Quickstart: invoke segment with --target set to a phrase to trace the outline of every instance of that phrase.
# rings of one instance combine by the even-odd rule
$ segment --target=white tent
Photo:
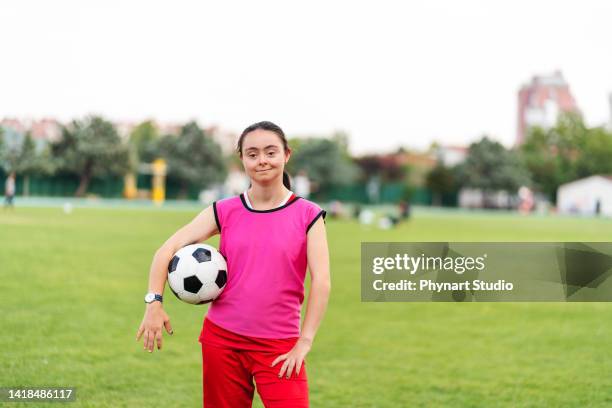
[[[561,185],[557,191],[557,205],[560,213],[567,214],[594,215],[599,214],[608,216],[612,216],[612,176],[596,175]]]

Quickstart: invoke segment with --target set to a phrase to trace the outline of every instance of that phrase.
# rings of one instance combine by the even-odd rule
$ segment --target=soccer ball
[[[168,268],[168,282],[171,290],[177,298],[187,303],[194,304],[203,304],[211,302],[221,294],[227,282],[227,267],[225,259],[214,247],[204,244],[191,244],[178,250],[169,263]]]

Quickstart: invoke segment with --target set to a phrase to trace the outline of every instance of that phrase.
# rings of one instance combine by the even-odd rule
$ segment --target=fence
[[[409,200],[412,204],[421,205],[432,205],[432,192],[426,188],[420,187],[411,187],[398,183],[385,183],[381,184],[377,198],[371,198],[368,194],[366,185],[356,183],[344,186],[336,186],[315,192],[311,195],[313,200],[321,202],[328,202],[334,200],[367,204],[375,204],[396,203],[402,200]],[[16,182],[16,195],[23,195],[26,183],[28,186],[28,194],[32,196],[63,197],[73,196],[79,185],[79,180],[78,176],[63,175],[47,177],[35,176],[26,177],[18,176]],[[87,194],[95,195],[106,198],[123,198],[123,177],[94,178],[89,185]],[[171,199],[181,198],[181,188],[179,183],[171,179],[167,179],[166,188],[166,198]],[[151,190],[152,176],[140,174],[137,178],[137,189],[142,190]],[[441,197],[441,203],[445,206],[457,206],[457,194],[446,194]],[[193,186],[188,186],[187,197],[182,197],[193,200],[198,198],[199,190]],[[0,193],[4,193],[3,189],[6,175],[0,171]]]

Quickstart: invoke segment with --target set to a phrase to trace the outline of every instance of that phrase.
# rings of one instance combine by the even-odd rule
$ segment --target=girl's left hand
[[[294,369],[296,370],[296,376],[299,375],[300,370],[306,354],[310,351],[311,345],[311,341],[305,338],[299,338],[295,345],[288,353],[278,356],[271,365],[273,368],[279,361],[285,360],[278,375],[279,379],[286,371],[286,378],[289,379]]]

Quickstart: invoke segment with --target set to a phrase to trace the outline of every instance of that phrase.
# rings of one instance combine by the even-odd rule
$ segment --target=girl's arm
[[[325,313],[331,288],[328,247],[324,222],[321,216],[310,229],[307,236],[307,257],[311,278],[310,289],[305,316],[300,337],[290,352],[279,356],[271,363],[272,368],[281,361],[285,360],[280,369],[278,376],[281,377],[285,374],[288,379],[295,370],[296,377],[300,372],[304,358],[310,350],[316,333]]]
[[[330,270],[329,261],[329,253],[326,235],[325,225],[321,216],[311,228],[308,233],[307,240],[307,257],[311,278],[311,282],[310,289],[305,316],[300,337],[300,341],[304,341],[311,345],[325,313],[331,288]]]
[[[167,277],[167,269],[172,256],[181,248],[189,244],[201,242],[219,233],[215,220],[213,208],[209,206],[200,213],[188,224],[182,227],[167,240],[155,253],[150,269],[148,291],[163,295]],[[162,346],[162,326],[165,326],[168,333],[173,334],[169,319],[160,302],[155,301],[146,305],[145,314],[136,336],[137,341],[144,335],[143,343],[145,351],[153,352],[155,340],[159,350]]]

